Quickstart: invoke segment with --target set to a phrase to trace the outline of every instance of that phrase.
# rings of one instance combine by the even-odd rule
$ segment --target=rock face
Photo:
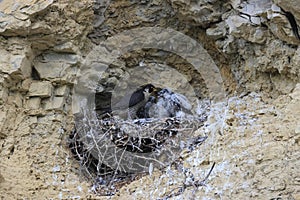
[[[289,12],[296,23],[300,23],[299,1],[272,0],[254,1],[220,1],[146,0],[94,1],[90,0],[78,1],[73,0],[57,1],[47,0],[43,1],[33,0],[14,1],[2,0],[0,4],[0,131],[0,196],[4,199],[17,199],[21,198],[46,199],[88,198],[95,195],[91,187],[92,181],[85,179],[79,172],[79,165],[70,152],[67,145],[68,136],[73,128],[74,120],[73,114],[82,108],[72,105],[76,91],[72,90],[81,84],[100,94],[111,93],[116,100],[129,88],[145,82],[154,82],[159,86],[165,86],[184,94],[190,99],[196,111],[198,100],[207,99],[215,100],[215,95],[212,95],[215,82],[224,88],[225,97],[220,104],[210,108],[210,116],[205,126],[197,131],[209,138],[202,146],[187,154],[182,154],[182,165],[193,173],[196,179],[203,179],[212,162],[217,163],[204,188],[187,188],[179,198],[210,199],[264,199],[269,198],[300,199],[299,155],[300,135],[300,58],[299,41],[294,33],[295,27],[283,11]],[[171,167],[163,171],[156,171],[122,188],[113,198],[133,196],[137,199],[162,198],[169,195],[172,189],[181,187],[180,183],[187,180],[184,174]],[[95,105],[103,108],[110,103],[108,94]],[[142,27],[157,27],[153,32],[132,32],[132,30],[147,30]],[[176,33],[182,33],[182,40],[178,40]],[[85,92],[83,88],[77,87],[79,92]],[[119,46],[123,42],[130,45]]]

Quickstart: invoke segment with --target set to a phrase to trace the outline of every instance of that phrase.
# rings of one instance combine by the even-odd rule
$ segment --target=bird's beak
[[[153,88],[151,93],[155,93],[159,90],[155,87]]]

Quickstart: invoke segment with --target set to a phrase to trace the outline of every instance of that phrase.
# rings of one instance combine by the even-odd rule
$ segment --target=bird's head
[[[147,85],[143,85],[142,88],[145,93],[151,93],[155,91],[156,91],[156,87],[154,85],[150,84],[145,84]]]

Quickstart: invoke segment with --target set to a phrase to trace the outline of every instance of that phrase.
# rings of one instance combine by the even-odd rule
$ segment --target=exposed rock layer
[[[228,97],[228,101],[221,126],[216,126],[217,114],[213,114],[206,127],[199,131],[209,135],[210,141],[188,155],[184,155],[184,166],[188,168],[199,178],[203,177],[210,162],[216,162],[216,167],[210,177],[206,187],[200,188],[193,195],[193,189],[187,191],[182,195],[209,198],[242,199],[247,198],[264,199],[269,198],[300,199],[299,181],[300,109],[299,83],[300,73],[299,68],[300,56],[299,43],[287,18],[280,9],[291,12],[297,23],[300,23],[300,11],[296,9],[300,2],[296,0],[292,1],[232,1],[225,3],[218,1],[149,0],[141,1],[98,1],[94,3],[90,0],[80,1],[71,0],[59,1],[24,0],[19,2],[3,0],[0,3],[0,54],[2,59],[0,65],[0,196],[6,199],[29,198],[85,198],[94,194],[89,191],[91,183],[78,174],[79,165],[72,157],[66,145],[66,138],[73,127],[72,90],[87,56],[99,44],[111,36],[115,36],[124,31],[139,27],[153,27],[170,28],[189,36],[204,47],[220,71]],[[194,90],[197,97],[209,97],[209,92],[202,76],[194,72],[190,63],[172,53],[154,49],[150,50],[141,49],[121,56],[102,75],[97,87],[97,92],[112,91],[115,86],[125,87],[120,80],[128,80],[128,74],[132,73],[132,66],[148,66],[149,73],[164,67],[177,70],[180,74],[184,74],[185,80],[169,80],[172,73],[161,73],[156,78],[163,81],[159,83],[184,91],[190,91],[181,85],[188,83]],[[156,172],[123,188],[114,198],[132,196],[142,199],[163,197],[173,188],[178,186],[184,180],[178,171],[178,176],[167,172]],[[104,61],[109,58],[95,54]]]

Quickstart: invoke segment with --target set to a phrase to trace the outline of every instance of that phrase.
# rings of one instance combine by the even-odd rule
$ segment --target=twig
[[[190,187],[194,187],[198,188],[200,186],[205,186],[205,183],[212,172],[215,166],[215,162],[214,162],[210,170],[204,179],[200,181],[199,180],[192,183],[184,183],[183,186],[179,187],[180,188],[176,188],[172,190],[171,190],[170,194],[169,194],[161,199],[156,199],[159,200],[166,200],[172,197],[178,196],[184,193],[185,189],[189,188]],[[175,193],[174,191],[177,189],[177,190]]]
[[[198,181],[195,182],[197,183],[193,184],[197,187],[201,186],[205,186],[205,183],[209,177],[212,172],[212,170],[213,170],[215,166],[215,162],[214,162],[209,172],[205,178],[201,181],[200,182]]]

